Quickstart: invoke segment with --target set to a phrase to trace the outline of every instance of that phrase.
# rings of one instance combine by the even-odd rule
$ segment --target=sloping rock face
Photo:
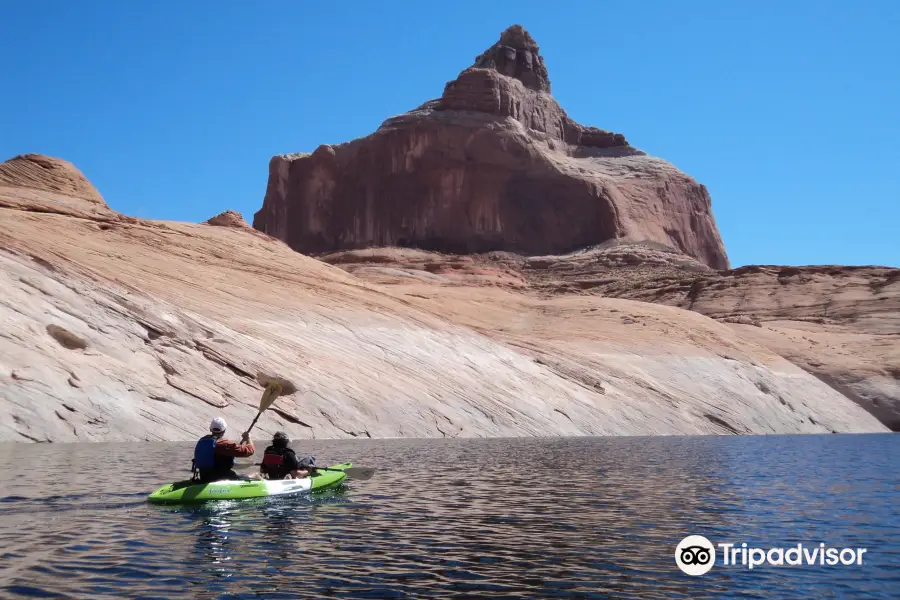
[[[25,188],[72,196],[86,201],[105,206],[105,201],[96,189],[72,163],[56,158],[35,154],[27,154],[13,157],[0,165],[0,186]]]
[[[548,299],[564,296],[618,298],[662,304],[702,313],[737,331],[741,336],[773,351],[859,404],[893,431],[900,431],[900,269],[874,266],[750,266],[718,272],[663,245],[612,243],[566,255],[529,257],[500,253],[459,257],[429,253],[411,256],[395,248],[340,252],[319,256],[322,260],[338,266],[359,277],[400,290],[412,282],[443,287],[465,285],[515,290]],[[415,292],[418,301],[440,295]]]
[[[550,93],[550,80],[537,44],[525,30],[515,25],[504,32],[498,42],[476,58],[475,64],[446,85],[441,97],[405,114],[386,120],[374,134],[345,144],[320,146],[314,153],[275,156],[270,162],[268,186],[262,208],[255,214],[253,226],[305,253],[383,246],[411,247],[455,254],[508,251],[530,254],[558,254],[613,239],[663,243],[716,269],[728,268],[728,259],[711,210],[711,200],[706,188],[670,164],[631,147],[623,135],[580,125],[569,118]]]
[[[76,167],[68,161],[36,154],[27,154],[14,157],[0,164],[0,207],[12,208],[36,212],[55,213],[107,221],[134,220],[109,209],[101,195]]]
[[[54,205],[59,192],[36,188],[4,187],[0,191],[19,203],[0,209],[0,441],[192,440],[205,433],[210,418],[221,414],[238,432],[254,418],[262,390],[256,372],[281,373],[298,385],[298,393],[280,399],[260,418],[253,435],[262,439],[281,429],[296,438],[443,437],[868,432],[887,431],[874,417],[833,389],[725,323],[675,307],[591,296],[528,294],[506,279],[514,259],[461,260],[405,248],[397,272],[419,267],[425,276],[390,285],[376,284],[296,252],[278,240],[246,228],[130,219],[123,216],[95,218],[32,209]],[[394,260],[366,250],[346,259],[384,268]]]

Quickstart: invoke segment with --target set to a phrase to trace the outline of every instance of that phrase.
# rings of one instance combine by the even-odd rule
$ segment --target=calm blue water
[[[375,477],[314,498],[212,503],[192,508],[158,507],[145,502],[146,493],[166,482],[186,477],[191,444],[0,445],[0,596],[71,598],[428,598],[515,597],[564,598],[900,598],[900,435],[407,441],[379,440],[294,443],[297,452],[314,454],[323,465],[348,460],[380,470]],[[674,561],[676,543],[689,534],[702,534],[714,543],[730,542],[766,548],[797,545],[866,548],[862,566],[725,567],[720,558],[709,573],[695,578],[681,573]]]

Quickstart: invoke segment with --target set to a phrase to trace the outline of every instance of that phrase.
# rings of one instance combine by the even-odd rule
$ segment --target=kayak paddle
[[[257,373],[257,381],[266,386],[260,401],[259,410],[246,432],[249,433],[262,413],[271,406],[280,395],[289,395],[298,391],[295,385],[286,379],[274,376],[269,376],[262,373]],[[336,469],[325,467],[314,467],[315,469],[325,471],[342,471],[349,477],[359,480],[369,480],[374,474],[376,469],[369,467],[351,467],[344,469]],[[260,465],[262,463],[253,463],[246,465],[237,466],[234,468],[247,468]]]
[[[267,384],[260,401],[258,413],[254,418],[250,426],[246,431],[247,434],[252,430],[260,415],[273,404],[275,400],[281,393],[281,386],[276,382],[271,382]]]
[[[296,385],[285,379],[275,376],[269,376],[259,372],[257,376],[257,381],[265,386],[265,389],[260,400],[259,409],[246,433],[249,433],[262,413],[269,408],[280,395],[290,395],[297,391]]]
[[[314,467],[318,470],[329,471],[341,471],[348,475],[347,476],[360,481],[371,479],[375,473],[375,469],[371,467],[351,467],[344,469],[334,469],[326,467]]]

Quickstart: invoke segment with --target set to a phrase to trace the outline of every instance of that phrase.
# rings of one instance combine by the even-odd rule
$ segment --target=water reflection
[[[196,537],[197,543],[197,555],[202,557],[212,565],[211,572],[216,576],[231,577],[234,573],[225,566],[231,559],[232,548],[229,539],[230,522],[226,516],[211,516],[203,521],[205,528],[198,532]]]
[[[0,467],[8,476],[0,488],[0,595],[42,594],[79,597],[238,597],[627,597],[889,597],[900,585],[895,565],[900,564],[897,461],[900,454],[896,436],[775,436],[767,438],[654,438],[312,442],[303,452],[379,468],[375,478],[314,496],[216,502],[195,506],[156,506],[145,503],[146,494],[159,485],[183,476],[170,468],[190,452],[189,444],[0,446]],[[866,570],[802,569],[714,570],[702,578],[685,577],[673,564],[674,545],[690,533],[701,533],[714,540],[756,543],[767,546],[822,542],[870,548]],[[110,454],[131,467],[109,478]]]

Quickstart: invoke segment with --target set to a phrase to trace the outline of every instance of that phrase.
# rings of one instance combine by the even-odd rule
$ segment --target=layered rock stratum
[[[521,26],[512,26],[453,81],[448,82],[441,96],[405,114],[387,119],[372,135],[342,144],[319,146],[314,152],[274,156],[270,162],[268,184],[263,205],[254,217],[253,226],[305,254],[380,246],[398,246],[460,254],[503,250],[525,254],[559,254],[611,240],[660,243],[674,248],[713,268],[728,268],[728,258],[712,213],[711,200],[705,187],[669,163],[630,146],[623,135],[575,123],[550,94],[550,78],[536,42]]]
[[[676,281],[655,302],[599,296],[602,267],[635,260],[602,250],[603,261],[580,255],[529,258],[507,254],[451,256],[410,249],[370,249],[313,258],[295,252],[284,242],[246,227],[232,214],[201,224],[134,219],[111,210],[71,163],[31,155],[0,165],[0,441],[191,440],[204,433],[211,416],[223,415],[237,432],[254,417],[261,390],[256,373],[280,372],[299,385],[298,393],[279,399],[257,424],[257,437],[282,429],[296,438],[727,434],[760,433],[880,432],[888,429],[854,401],[784,356],[805,351],[796,325],[801,313],[772,313],[789,325],[772,330],[722,321],[741,312],[716,297],[720,279],[744,285],[743,275],[720,274],[681,253],[659,251],[662,270],[684,268],[710,280],[694,301],[727,308],[715,319],[685,308]],[[880,282],[875,303],[897,301],[896,270],[856,275]],[[853,373],[855,365],[839,347],[820,368],[840,365]],[[805,336],[824,346],[838,344],[824,332]],[[878,312],[867,321],[876,330],[891,320]],[[855,338],[861,351],[881,333]],[[637,295],[651,294],[649,285],[631,287]],[[895,357],[896,343],[884,352]]]
[[[894,431],[900,431],[900,269],[875,266],[792,266],[756,265],[718,272],[668,247],[614,242],[566,255],[525,257],[502,252],[461,256],[394,248],[345,251],[320,255],[321,260],[336,265],[365,280],[409,294],[415,303],[440,311],[448,288],[464,287],[477,298],[476,288],[520,293],[554,302],[564,297],[605,299],[618,298],[675,307],[704,314],[746,339],[776,353],[860,405]],[[621,322],[640,334],[647,322],[626,311],[620,314]],[[664,338],[685,333],[663,328]]]

